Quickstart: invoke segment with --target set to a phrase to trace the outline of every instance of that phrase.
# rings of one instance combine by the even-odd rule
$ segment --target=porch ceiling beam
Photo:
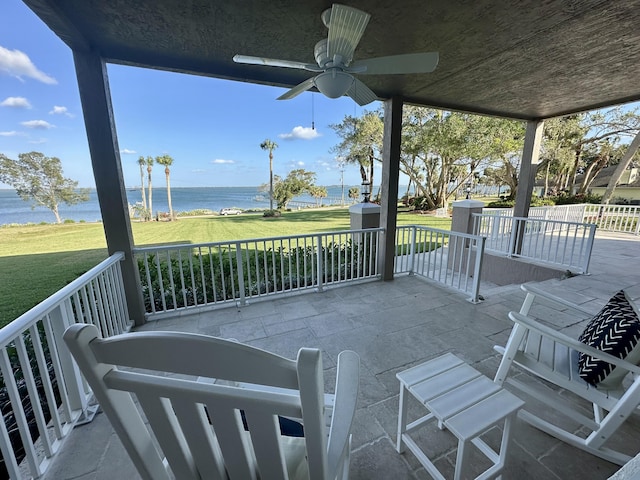
[[[73,54],[79,90],[97,193],[109,255],[121,250],[126,256],[121,266],[130,318],[138,324],[144,323],[144,305],[140,288],[140,282],[137,264],[133,255],[133,239],[128,211],[128,205],[120,158],[110,94],[106,65],[96,52],[74,50]]]

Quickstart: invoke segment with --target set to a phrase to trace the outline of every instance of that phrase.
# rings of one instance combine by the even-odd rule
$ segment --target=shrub
[[[560,205],[575,204],[585,203],[600,204],[602,196],[589,193],[588,194],[584,194],[568,195],[562,194],[552,198],[554,199],[556,205]]]
[[[275,210],[268,210],[264,211],[263,216],[264,217],[270,218],[275,217],[281,217],[281,213],[279,210],[273,209]]]
[[[63,223],[66,224],[73,224],[76,222],[72,219],[65,219]]]

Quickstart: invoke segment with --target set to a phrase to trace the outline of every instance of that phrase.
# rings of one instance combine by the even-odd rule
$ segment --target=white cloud
[[[0,103],[0,106],[6,107],[17,108],[23,108],[30,109],[31,105],[27,99],[23,97],[8,97]]]
[[[57,80],[41,71],[36,67],[25,53],[18,50],[10,50],[0,46],[0,71],[6,74],[17,78],[22,81],[23,76],[29,77],[47,84],[57,84]]]
[[[312,128],[308,127],[297,126],[292,129],[292,132],[279,134],[278,137],[287,140],[302,139],[307,140],[311,140],[320,136],[321,136],[318,131]]]
[[[138,153],[134,150],[126,149],[127,148],[120,150],[120,153],[126,155],[135,154]]]
[[[195,174],[202,173],[206,173],[206,170],[202,169],[193,169],[192,168],[191,173],[197,173]]]
[[[43,138],[39,138],[41,139],[33,140],[32,140],[27,143],[34,144],[42,144],[47,142],[47,139]]]
[[[303,166],[305,165],[304,161],[299,161],[295,163],[297,164],[295,165],[299,166]]]
[[[54,106],[52,110],[48,113],[51,114],[65,115],[71,118],[75,117],[74,116],[73,114],[69,113],[67,107],[61,106]]]
[[[7,137],[23,135],[21,132],[13,131],[2,131],[1,133],[0,131],[0,136]]]
[[[235,162],[234,160],[220,159],[215,159],[210,162],[213,164],[234,164]]]
[[[36,129],[47,129],[54,128],[55,126],[43,120],[33,120],[29,121],[21,122],[22,125],[29,128]]]

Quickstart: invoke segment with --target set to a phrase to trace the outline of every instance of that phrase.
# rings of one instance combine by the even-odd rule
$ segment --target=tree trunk
[[[625,170],[626,170],[634,155],[640,146],[640,132],[639,130],[635,137],[631,143],[610,179],[609,183],[601,201],[601,204],[606,205],[608,204],[612,196],[616,186]]]
[[[148,168],[148,201],[149,219],[152,220],[153,218],[152,197],[152,185],[151,170],[152,169]]]
[[[271,150],[269,154],[270,170],[270,211],[273,211],[273,165],[272,167],[273,156]]]
[[[146,214],[147,206],[145,190],[144,185],[144,172],[142,166],[140,167],[141,185],[141,190],[142,204],[144,211],[143,215],[145,216],[145,221],[146,219]]]
[[[172,221],[176,219],[173,212],[171,195],[170,182],[170,171],[168,167],[166,167],[165,170],[166,180],[167,190],[167,194],[169,213],[169,217]]]
[[[52,209],[52,211],[54,214],[56,219],[56,223],[59,224],[63,223],[62,222],[60,215],[59,216],[58,206],[56,203],[55,205]]]

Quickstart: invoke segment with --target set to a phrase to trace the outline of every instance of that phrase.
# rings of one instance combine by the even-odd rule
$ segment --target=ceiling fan
[[[315,46],[314,53],[317,64],[242,55],[234,55],[233,60],[237,63],[300,69],[320,73],[308,79],[281,95],[278,100],[291,99],[315,86],[322,93],[330,98],[337,98],[346,94],[360,105],[365,105],[377,99],[377,95],[352,74],[370,75],[375,74],[408,74],[432,72],[437,66],[439,57],[437,52],[432,52],[396,55],[352,61],[354,52],[368,24],[370,17],[367,13],[351,7],[339,4],[334,5],[322,13],[321,18],[328,30],[328,37],[319,41]]]

